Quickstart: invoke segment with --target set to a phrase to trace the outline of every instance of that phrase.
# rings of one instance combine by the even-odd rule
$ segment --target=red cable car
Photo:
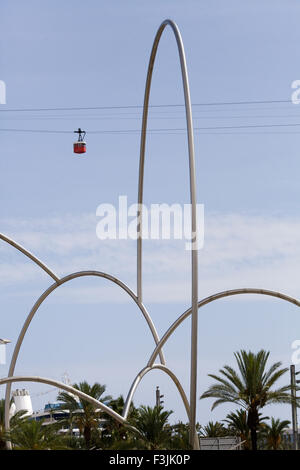
[[[79,127],[78,130],[73,132],[78,134],[78,138],[77,142],[74,142],[73,149],[74,149],[74,153],[79,154],[86,153],[86,143],[84,140],[84,138],[86,134],[86,132],[81,130]]]

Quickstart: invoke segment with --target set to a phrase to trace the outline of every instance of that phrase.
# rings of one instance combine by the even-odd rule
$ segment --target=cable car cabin
[[[86,143],[83,141],[74,142],[73,149],[74,149],[74,153],[79,154],[86,153]]]
[[[86,132],[78,128],[78,130],[73,132],[78,134],[78,141],[73,143],[73,149],[75,154],[81,154],[86,153],[86,144],[84,140],[84,139]]]

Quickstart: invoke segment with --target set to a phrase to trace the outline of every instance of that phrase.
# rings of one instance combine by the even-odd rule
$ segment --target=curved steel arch
[[[169,338],[183,321],[188,318],[192,311],[192,308],[189,308],[173,323],[163,336],[151,355],[147,364],[137,375],[132,384],[127,396],[122,415],[127,418],[129,410],[134,394],[141,380],[145,374],[154,369],[160,369],[168,373],[173,380],[179,391],[187,412],[188,417],[189,415],[189,404],[182,386],[173,372],[169,370],[166,366],[158,364],[154,364],[154,362],[161,349]],[[198,302],[198,308],[202,307],[207,304],[219,299],[230,296],[244,294],[252,294],[265,295],[279,298],[300,307],[300,301],[294,298],[279,292],[264,289],[252,288],[242,288],[238,289],[234,289],[220,292],[207,297]],[[194,449],[198,449],[199,443],[197,439],[196,430],[194,436]]]
[[[1,233],[0,234],[0,239],[1,239],[15,248],[19,251],[21,252],[30,259],[36,264],[44,270],[48,275],[54,279],[54,281],[59,282],[60,278],[51,270],[40,260],[34,255],[22,246],[10,238],[5,235]]]
[[[73,279],[85,276],[95,276],[107,279],[113,282],[127,292],[137,305],[141,311],[149,327],[154,339],[155,343],[159,344],[159,337],[151,318],[143,304],[139,301],[137,297],[129,287],[117,278],[105,273],[97,271],[80,271],[82,272],[73,273],[64,277],[59,280],[59,283],[56,282],[47,289],[44,292],[39,298],[34,305],[26,319],[23,326],[14,349],[9,369],[8,376],[12,377],[14,373],[15,367],[21,346],[28,328],[34,316],[38,309],[44,301],[56,288]],[[5,423],[6,429],[9,429],[9,406],[11,390],[11,383],[7,384],[5,398]],[[165,364],[164,354],[161,352],[160,357],[162,364]]]
[[[124,406],[122,414],[125,420],[127,419],[129,411],[134,395],[139,384],[145,375],[149,372],[155,369],[161,370],[169,376],[172,380],[176,386],[177,390],[178,390],[181,397],[187,414],[188,420],[190,420],[190,408],[189,403],[183,388],[179,380],[173,372],[168,368],[164,365],[160,364],[152,364],[151,366],[147,366],[142,369],[137,375],[132,384],[127,396]],[[195,431],[195,443],[194,448],[198,450],[199,448],[199,442]]]
[[[124,418],[128,417],[129,410],[133,397],[138,385],[142,379],[146,374],[152,370],[159,369],[168,374],[175,384],[179,392],[185,407],[188,419],[189,419],[190,415],[190,409],[188,400],[182,386],[177,378],[173,372],[168,368],[164,365],[158,364],[152,364],[151,366],[147,366],[142,369],[137,375],[132,384],[127,396],[122,414]]]
[[[9,384],[16,382],[35,382],[47,384],[64,390],[85,400],[98,407],[103,411],[110,415],[114,419],[123,424],[127,424],[126,418],[120,415],[106,405],[100,401],[96,399],[73,387],[58,381],[52,379],[36,376],[14,376],[12,377],[6,377],[0,379],[0,385]],[[131,426],[136,432],[137,430]]]
[[[149,102],[151,84],[154,64],[159,43],[162,34],[167,24],[171,27],[176,39],[180,62],[184,94],[187,128],[189,163],[190,197],[191,207],[192,243],[193,247],[191,251],[192,283],[192,315],[191,338],[191,361],[190,384],[190,405],[191,409],[190,418],[190,443],[193,444],[194,440],[194,432],[196,421],[197,387],[197,350],[198,328],[198,260],[197,237],[196,202],[196,184],[195,167],[194,144],[192,113],[188,76],[184,47],[180,32],[176,24],[172,20],[166,19],[160,26],[156,34],[153,44],[149,62],[145,89],[143,111],[140,150],[139,183],[138,188],[138,200],[139,208],[138,212],[139,222],[137,229],[138,233],[137,244],[137,295],[139,300],[142,301],[142,214],[145,154],[147,125]]]
[[[200,308],[207,304],[219,299],[230,296],[244,294],[257,294],[270,296],[282,299],[295,305],[300,307],[300,301],[292,297],[286,295],[279,292],[264,289],[250,288],[239,288],[241,289],[236,289],[224,291],[212,295],[205,298],[198,302],[198,308]],[[192,312],[192,308],[189,308],[179,317],[175,321],[164,334],[154,350],[147,364],[147,367],[151,367],[154,363],[155,359],[164,345],[168,339],[174,332],[177,328]]]

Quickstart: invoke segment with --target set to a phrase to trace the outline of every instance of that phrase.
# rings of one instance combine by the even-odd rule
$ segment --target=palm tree
[[[243,447],[246,451],[251,449],[251,438],[250,429],[247,423],[247,414],[246,410],[242,408],[234,412],[229,413],[223,421],[228,424],[228,429],[232,434],[236,435],[240,438],[243,443]],[[267,417],[261,417],[261,413],[259,413],[259,420],[261,428],[266,425],[262,422],[267,419],[270,419]]]
[[[27,420],[11,429],[8,434],[8,439],[12,442],[14,450],[60,450],[68,448],[63,437],[57,434],[58,427],[58,423],[49,425],[43,425],[43,420],[39,421],[31,420]]]
[[[228,425],[228,427],[231,433],[238,436],[244,444],[243,445],[245,450],[249,450],[251,446],[251,442],[250,431],[249,427],[247,423],[247,413],[245,409],[240,409],[235,412],[233,412],[227,415],[225,421]]]
[[[219,371],[221,376],[210,374],[208,375],[218,382],[212,386],[200,397],[200,399],[211,397],[218,399],[212,404],[212,410],[217,406],[223,403],[230,402],[243,407],[247,413],[247,424],[250,430],[252,446],[252,450],[257,450],[257,431],[260,423],[259,416],[259,410],[268,404],[291,403],[291,385],[282,386],[274,390],[272,388],[277,381],[288,371],[288,368],[279,369],[283,363],[279,362],[275,363],[266,371],[266,364],[270,353],[262,350],[256,354],[250,351],[242,350],[234,354],[237,362],[239,374],[231,367],[226,365]],[[298,405],[300,399],[296,399]]]
[[[171,427],[172,434],[171,437],[169,447],[170,445],[170,449],[183,450],[187,450],[192,448],[189,442],[189,425],[184,423],[180,421],[172,426]]]
[[[74,418],[80,411],[80,404],[78,400],[72,395],[67,392],[60,392],[56,399],[60,402],[62,402],[59,409],[69,411],[69,415],[67,420],[68,422],[70,436],[74,435],[73,434],[73,430]]]
[[[98,433],[99,428],[100,410],[96,410],[94,405],[80,398],[77,402],[74,396],[66,392],[61,392],[56,399],[62,403],[62,408],[70,410],[71,426],[72,428],[73,417],[75,422],[79,428],[80,432],[84,436],[86,448],[89,449],[91,444],[92,431],[97,431]],[[111,396],[101,397],[106,390],[106,386],[96,383],[91,386],[85,381],[73,385],[74,388],[92,397],[105,403],[107,403],[111,400]]]
[[[200,431],[200,435],[204,437],[223,437],[228,435],[228,431],[227,430],[223,424],[217,421],[216,422],[210,421],[206,426],[202,427]]]
[[[108,414],[104,414],[103,417],[105,420],[103,435],[103,441],[107,441],[108,445],[111,446],[116,441],[123,441],[128,439],[129,435],[128,431],[128,427],[121,423],[117,421]],[[115,399],[110,400],[109,405],[112,409],[120,415],[122,415],[125,403],[124,398],[121,394],[120,396]],[[127,420],[130,421],[134,420],[137,416],[138,412],[133,403],[131,403],[128,415]]]
[[[6,448],[6,442],[7,438],[5,428],[5,399],[1,399],[0,402],[0,450],[2,450]],[[27,410],[20,410],[13,415],[10,420],[10,428],[12,429],[16,426],[21,424],[25,419],[28,419],[23,415],[27,414]],[[14,402],[12,398],[11,403]]]
[[[0,450],[1,450],[5,449],[6,445],[5,438],[5,401],[6,400],[2,399],[0,401]]]
[[[265,425],[261,434],[266,440],[268,450],[269,449],[275,450],[279,450],[281,448],[283,431],[289,426],[290,422],[291,421],[285,420],[281,421],[280,419],[276,419],[276,421],[272,416],[271,421],[271,425],[265,424]]]
[[[171,430],[168,426],[168,418],[174,411],[163,411],[163,406],[156,406],[152,408],[148,406],[147,407],[142,405],[138,410],[138,414],[131,422],[138,430],[146,448],[153,450],[166,448],[166,446],[171,434]]]

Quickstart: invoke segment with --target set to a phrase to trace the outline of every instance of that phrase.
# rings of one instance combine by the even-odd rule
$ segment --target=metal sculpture
[[[140,151],[139,180],[138,192],[139,218],[137,246],[137,297],[142,302],[142,225],[143,219],[142,214],[144,169],[147,123],[150,91],[154,64],[159,43],[162,34],[167,25],[170,26],[175,36],[179,55],[184,93],[187,128],[189,167],[189,178],[191,209],[191,223],[193,247],[191,251],[191,267],[192,287],[191,291],[192,303],[191,347],[190,386],[190,444],[193,445],[195,438],[197,391],[197,350],[198,328],[198,260],[197,237],[196,202],[196,187],[195,164],[192,111],[185,54],[183,43],[180,32],[176,24],[167,18],[160,26],[155,37],[150,57],[148,68],[144,98]]]
[[[96,271],[85,271],[73,273],[60,278],[40,260],[34,255],[6,235],[0,234],[0,239],[9,244],[29,258],[55,281],[41,295],[35,303],[25,321],[18,338],[9,367],[8,377],[0,379],[0,385],[6,384],[5,405],[5,424],[7,431],[9,427],[9,409],[11,394],[11,384],[20,381],[29,381],[45,383],[62,389],[88,401],[106,412],[120,423],[127,424],[127,417],[134,394],[143,377],[154,369],[160,370],[168,375],[176,386],[185,407],[189,421],[190,429],[190,444],[195,449],[199,449],[199,441],[196,431],[197,373],[197,335],[198,309],[213,301],[230,296],[244,294],[256,294],[273,296],[294,304],[299,307],[300,301],[281,293],[264,289],[246,288],[224,291],[198,301],[198,261],[197,238],[195,169],[192,113],[187,70],[184,49],[181,36],[176,24],[170,20],[165,20],[159,28],[155,37],[150,57],[145,90],[140,150],[138,197],[139,209],[138,214],[139,218],[137,244],[137,295],[119,279],[107,273]],[[123,289],[133,300],[139,308],[147,323],[155,342],[155,347],[146,365],[136,376],[129,390],[124,407],[122,416],[115,412],[104,404],[66,384],[47,378],[28,376],[14,376],[15,367],[22,343],[33,318],[44,301],[55,289],[67,282],[85,276],[94,276],[104,278],[114,283]],[[194,248],[191,252],[192,290],[192,306],[179,316],[160,340],[153,322],[147,310],[142,301],[142,235],[143,223],[142,215],[144,169],[147,124],[150,90],[154,63],[158,46],[162,34],[167,24],[171,27],[176,39],[180,61],[184,93],[187,127],[189,166],[190,196],[192,211],[192,237]],[[191,340],[190,402],[188,399],[180,382],[173,372],[167,367],[162,348],[171,335],[184,320],[192,315]],[[161,364],[154,363],[159,354]]]

